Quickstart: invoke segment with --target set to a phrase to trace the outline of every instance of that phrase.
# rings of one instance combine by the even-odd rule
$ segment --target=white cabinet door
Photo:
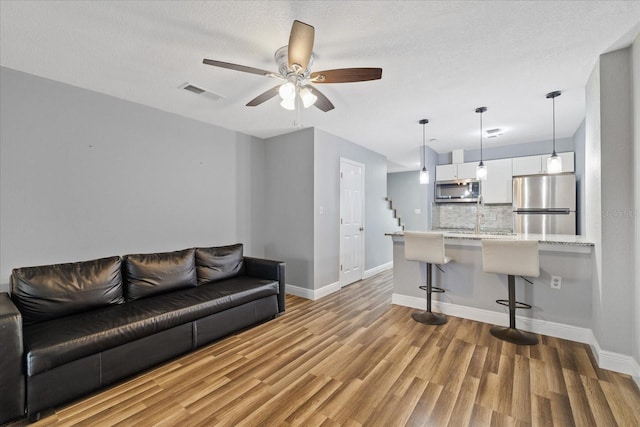
[[[542,167],[542,156],[538,155],[534,156],[518,157],[511,159],[513,160],[512,167],[512,176],[526,175],[539,174],[544,173]]]
[[[479,162],[469,162],[467,163],[463,163],[457,164],[457,179],[476,179],[476,168]]]
[[[446,181],[453,180],[457,179],[457,164],[449,164],[445,165],[436,165],[436,181]]]
[[[514,176],[525,175],[542,174],[547,173],[546,165],[547,159],[552,154],[547,154],[545,155],[539,155],[513,158],[512,172]],[[562,158],[562,172],[575,172],[574,152],[565,152],[561,153],[556,153]]]
[[[561,159],[562,163],[562,172],[575,172],[574,152],[564,152],[562,153],[557,153]],[[543,155],[541,159],[542,163],[542,167],[543,173],[547,173],[546,163],[551,154]]]
[[[500,203],[512,203],[512,159],[500,159],[498,160],[490,160],[484,162],[487,168],[487,179],[481,183],[483,199],[484,203],[491,203],[495,204]]]

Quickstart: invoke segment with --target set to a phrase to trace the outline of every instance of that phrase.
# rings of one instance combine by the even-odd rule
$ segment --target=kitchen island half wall
[[[443,266],[444,273],[435,268],[433,272],[434,285],[443,288],[446,292],[442,294],[434,294],[433,310],[445,314],[504,326],[508,325],[508,309],[494,302],[507,297],[507,276],[483,273],[481,238],[503,238],[540,241],[540,277],[528,278],[533,284],[526,283],[521,277],[516,277],[516,295],[518,300],[532,305],[532,310],[517,310],[517,327],[528,331],[591,344],[593,340],[592,327],[592,286],[593,244],[585,240],[583,236],[566,236],[471,234],[445,233],[445,243],[446,255],[455,261]],[[393,288],[392,303],[424,310],[426,305],[425,292],[417,287],[426,283],[426,264],[406,260],[404,256],[404,236],[399,232],[390,235],[393,241]],[[562,277],[561,289],[551,289],[551,276]]]

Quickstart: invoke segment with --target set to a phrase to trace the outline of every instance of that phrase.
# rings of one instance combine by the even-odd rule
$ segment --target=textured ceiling
[[[271,78],[203,65],[203,57],[276,71],[274,51],[286,44],[294,18],[316,27],[313,70],[353,67],[382,67],[384,76],[379,81],[325,85],[321,89],[337,108],[325,114],[314,107],[301,112],[302,126],[314,126],[386,155],[395,170],[418,168],[423,131],[418,119],[429,118],[426,133],[429,147],[441,153],[457,148],[478,149],[479,119],[475,107],[488,106],[484,119],[485,129],[502,128],[505,134],[486,142],[486,147],[551,139],[551,101],[544,98],[547,92],[560,89],[564,94],[556,100],[557,138],[571,137],[584,117],[584,86],[600,54],[627,45],[640,29],[640,1],[207,1],[100,1],[0,1],[0,65],[128,100],[256,136],[267,137],[295,130],[296,113],[282,109],[275,98],[255,108],[244,104],[277,83]],[[189,81],[223,96],[216,101],[177,88]]]

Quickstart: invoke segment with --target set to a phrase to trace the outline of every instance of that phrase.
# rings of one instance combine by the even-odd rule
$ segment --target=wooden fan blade
[[[261,75],[270,76],[274,74],[272,72],[256,68],[241,65],[208,59],[204,59],[203,62],[205,64],[244,72],[249,73]]]
[[[314,83],[344,83],[365,81],[381,79],[382,73],[382,68],[347,68],[345,69],[339,69],[320,71],[311,73],[310,77]]]
[[[298,64],[302,70],[306,69],[309,63],[313,48],[315,31],[313,26],[304,23],[299,21],[295,20],[292,26],[288,47],[288,61],[290,69],[294,70],[294,64]]]
[[[272,98],[277,95],[280,87],[280,85],[278,85],[270,89],[259,95],[248,103],[247,102],[246,106],[256,106],[261,104]]]
[[[316,88],[310,85],[305,85],[304,87],[309,89],[317,98],[316,102],[313,105],[324,112],[327,112],[335,108],[334,106],[328,98]]]

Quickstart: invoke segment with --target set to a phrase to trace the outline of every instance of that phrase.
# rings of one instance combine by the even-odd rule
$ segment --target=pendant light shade
[[[424,166],[420,173],[420,177],[419,180],[420,184],[428,184],[429,182],[429,172]]]
[[[553,105],[553,151],[551,155],[547,160],[547,173],[552,174],[558,173],[562,172],[562,160],[557,154],[555,150],[555,98],[561,95],[561,91],[554,91],[547,94],[546,97],[547,99],[551,98]]]
[[[487,179],[487,169],[483,162],[482,143],[482,134],[483,130],[482,123],[482,114],[487,111],[487,107],[480,107],[475,110],[476,113],[480,113],[480,161],[476,168],[476,180],[483,181]]]
[[[425,125],[429,122],[428,119],[422,119],[418,122],[423,126],[423,133],[422,156],[422,168],[420,172],[419,179],[420,184],[429,184],[429,172],[426,168],[426,153],[425,130]]]

